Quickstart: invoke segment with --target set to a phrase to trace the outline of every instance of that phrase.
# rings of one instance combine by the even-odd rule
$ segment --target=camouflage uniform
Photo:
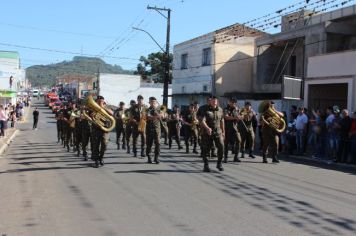
[[[180,131],[182,126],[181,121],[177,120],[180,118],[180,114],[173,111],[169,114],[168,125],[168,130],[169,137],[168,135],[169,143],[169,148],[171,148],[172,144],[172,140],[174,136],[178,146],[178,149],[182,149],[181,145],[180,136]]]
[[[253,120],[256,119],[255,113],[251,110],[244,116],[242,121],[238,123],[241,131],[242,140],[241,145],[241,154],[242,152],[241,158],[242,158],[246,157],[244,156],[246,149],[249,153],[249,156],[253,158],[254,158],[253,153],[254,148],[255,136],[253,125]]]
[[[191,112],[190,112],[183,116],[183,119],[185,123],[189,123],[188,124],[184,124],[184,137],[186,149],[186,153],[189,153],[189,141],[192,140],[193,148],[193,153],[199,153],[197,152],[198,132],[198,128],[199,124],[194,124],[194,118],[197,119],[197,116],[195,111]]]
[[[106,149],[107,149],[107,145],[109,141],[109,133],[102,130],[101,128],[94,124],[92,124],[91,139],[92,156],[90,157],[96,162],[96,166],[99,161],[102,163]]]
[[[241,137],[240,132],[238,126],[238,121],[236,120],[229,120],[225,118],[225,136],[224,145],[225,149],[224,150],[224,162],[226,163],[228,159],[229,144],[232,145],[233,149],[233,153],[235,154],[234,158],[234,162],[239,162],[238,154],[240,149],[241,141]],[[224,110],[224,116],[225,116],[233,118],[238,118],[239,116],[239,110],[235,107],[228,105]]]
[[[81,131],[81,139],[82,149],[82,153],[84,157],[84,160],[87,160],[87,146],[88,146],[91,135],[91,125],[89,121],[85,119],[81,119],[80,123]]]
[[[120,138],[122,134],[122,149],[125,149],[126,147],[125,127],[122,117],[125,113],[125,109],[121,108],[120,108],[115,111],[116,128],[115,126],[116,134],[116,139],[117,149],[120,149]]]
[[[203,126],[202,129],[201,145],[202,151],[202,156],[204,163],[204,171],[210,171],[208,163],[208,156],[210,151],[213,144],[216,146],[218,153],[217,168],[222,171],[223,170],[222,166],[222,162],[224,151],[224,144],[222,131],[221,126],[221,122],[224,122],[224,116],[222,108],[218,107],[214,108],[210,106],[204,106],[200,108],[199,107],[198,116],[201,121],[205,121],[206,125],[212,130],[212,134],[209,136],[205,128]]]
[[[82,131],[81,122],[79,117],[78,117],[76,118],[75,119],[75,125],[73,134],[74,140],[73,138],[76,152],[77,150],[77,155],[79,158],[80,152],[80,147],[82,140]]]
[[[56,122],[57,128],[57,137],[58,143],[62,140],[63,143],[65,141],[62,139],[62,135],[63,131],[62,132],[63,122],[63,110],[61,109],[57,111],[55,115]]]
[[[129,122],[126,122],[125,129],[125,134],[127,153],[130,154],[131,150],[130,143],[130,139],[132,135],[133,125],[131,121],[127,121]],[[125,110],[125,113],[126,117],[130,117],[132,113],[133,107],[129,107],[131,108]]]
[[[135,158],[137,155],[137,140],[140,135],[141,139],[141,157],[145,157],[145,153],[144,152],[146,141],[146,137],[145,130],[142,132],[141,133],[138,129],[139,127],[139,123],[141,119],[144,114],[143,113],[147,110],[147,106],[143,105],[142,106],[136,105],[135,106],[131,111],[132,112],[131,114],[134,120],[132,123],[132,127],[133,147],[133,151]]]
[[[159,161],[158,159],[160,152],[160,144],[161,128],[160,119],[153,120],[147,119],[146,131],[147,137],[147,141],[146,154],[148,159],[148,163],[152,163],[150,155],[153,142],[155,145],[154,156],[154,160],[158,165]],[[148,117],[152,117],[160,114],[161,112],[158,108],[150,107],[149,107],[147,111],[147,115]]]

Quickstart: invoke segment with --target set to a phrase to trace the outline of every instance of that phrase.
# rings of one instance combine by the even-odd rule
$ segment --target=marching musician
[[[135,100],[131,100],[130,102],[130,106],[129,108],[125,110],[125,115],[128,119],[128,122],[126,122],[125,133],[126,142],[127,148],[127,153],[130,154],[131,150],[130,143],[130,139],[132,135],[133,131],[133,123],[131,118],[134,110],[136,106],[136,102]]]
[[[147,161],[148,163],[152,163],[151,156],[150,157],[151,149],[154,142],[155,145],[154,156],[154,160],[156,164],[159,164],[160,145],[161,127],[160,121],[161,117],[161,111],[158,106],[157,101],[155,97],[150,97],[149,100],[150,107],[148,108],[146,116],[147,116],[146,132],[147,136],[147,141],[146,154],[148,159]]]
[[[254,147],[255,137],[254,127],[253,126],[254,120],[257,120],[255,112],[252,110],[251,103],[249,102],[245,102],[245,105],[242,112],[241,112],[243,117],[240,123],[241,133],[242,137],[241,150],[241,154],[242,152],[241,158],[245,158],[245,151],[247,150],[249,153],[249,157],[254,158],[256,157],[253,154]]]
[[[204,167],[203,172],[210,172],[208,161],[208,155],[210,151],[213,144],[214,143],[217,149],[218,153],[217,168],[219,171],[223,171],[222,162],[224,151],[224,141],[223,141],[225,133],[224,116],[222,108],[218,106],[218,99],[214,96],[210,96],[209,101],[209,105],[200,107],[198,112],[198,116],[201,123],[202,133],[201,147],[202,149],[202,155],[204,163]]]
[[[87,161],[88,160],[87,155],[87,146],[88,146],[91,135],[91,122],[84,118],[83,111],[85,110],[85,106],[83,106],[81,107],[80,120],[81,135],[81,139],[82,153],[85,161]]]
[[[97,124],[93,123],[92,124],[91,146],[92,148],[92,158],[95,162],[94,167],[97,168],[99,167],[99,163],[102,167],[104,164],[103,160],[105,152],[107,148],[107,145],[109,141],[109,132],[103,131]],[[102,108],[110,115],[113,116],[113,112],[112,110],[105,107],[105,102],[104,97],[99,95],[97,98],[96,103]]]
[[[180,133],[182,125],[182,119],[178,105],[174,105],[173,110],[169,115],[168,122],[168,126],[169,132],[168,130],[169,138],[169,149],[171,149],[173,136],[174,136],[178,146],[178,148],[179,150],[183,148],[181,146]]]
[[[276,129],[273,128],[268,125],[261,119],[262,130],[263,140],[263,163],[268,163],[267,158],[267,153],[271,156],[273,164],[274,163],[279,163],[279,160],[277,159],[279,140],[279,135]],[[269,107],[270,108],[281,118],[285,117],[284,116],[283,113],[280,112],[275,109],[273,101],[270,101],[265,108],[266,111]],[[261,114],[261,118],[262,116],[264,114]]]
[[[121,101],[119,104],[119,108],[115,111],[114,115],[116,122],[116,128],[115,126],[116,134],[116,139],[117,149],[120,150],[120,138],[122,134],[122,149],[126,149],[126,144],[125,129],[125,125],[124,121],[125,115],[125,103]]]
[[[234,162],[241,162],[238,156],[240,149],[241,141],[241,137],[238,125],[238,123],[241,119],[240,112],[238,108],[237,107],[236,100],[232,98],[230,98],[227,106],[224,111],[225,128],[226,130],[224,144],[224,163],[227,163],[228,158],[229,144],[232,145],[233,149],[234,157]]]
[[[147,107],[144,103],[144,99],[142,95],[137,96],[137,103],[132,111],[131,118],[132,129],[133,143],[133,149],[134,157],[137,157],[137,140],[140,135],[141,139],[141,157],[145,157],[145,152],[144,152],[146,141],[145,127],[139,127],[140,124],[143,124],[145,117],[145,113],[147,109]]]
[[[197,118],[197,114],[194,108],[194,104],[190,104],[189,109],[189,111],[183,116],[184,132],[184,136],[186,149],[186,153],[189,153],[189,140],[191,139],[193,143],[193,153],[198,154],[197,150],[198,134],[198,130],[199,122]]]

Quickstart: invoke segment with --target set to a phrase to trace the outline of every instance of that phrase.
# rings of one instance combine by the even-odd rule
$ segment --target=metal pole
[[[169,86],[170,68],[170,54],[169,50],[170,46],[170,21],[171,11],[170,9],[168,10],[167,27],[166,44],[165,63],[165,76],[164,80],[163,99],[163,105],[167,107],[168,105],[168,90]]]

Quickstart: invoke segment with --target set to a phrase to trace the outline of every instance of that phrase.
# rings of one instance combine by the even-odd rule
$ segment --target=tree
[[[140,62],[137,66],[137,71],[134,73],[140,75],[143,80],[153,79],[155,81],[153,82],[162,83],[164,82],[165,66],[165,53],[159,52],[155,52],[157,53],[153,53],[149,54],[147,58],[145,56],[141,56],[140,58]],[[169,54],[169,63],[170,67],[169,76],[169,83],[171,83],[172,79],[172,70],[173,54]]]

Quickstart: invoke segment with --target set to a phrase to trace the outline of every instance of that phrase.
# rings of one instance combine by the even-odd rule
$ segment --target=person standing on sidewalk
[[[33,129],[36,130],[37,130],[37,125],[38,123],[39,113],[37,108],[37,106],[33,112]]]
[[[6,137],[5,136],[5,131],[7,127],[6,126],[8,117],[7,116],[4,109],[3,105],[0,105],[0,136]]]
[[[298,109],[299,113],[296,119],[296,137],[297,151],[297,155],[302,155],[304,150],[304,143],[306,135],[307,126],[308,122],[308,118],[304,113],[304,109],[305,108],[301,107]]]

